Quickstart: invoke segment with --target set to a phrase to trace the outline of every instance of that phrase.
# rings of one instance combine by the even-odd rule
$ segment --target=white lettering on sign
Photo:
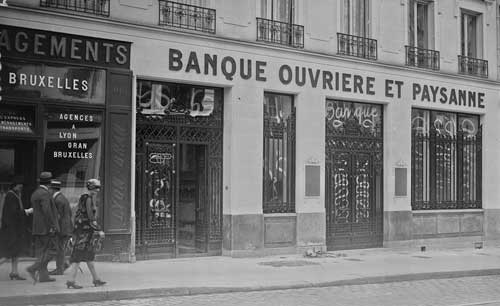
[[[53,152],[53,156],[54,158],[71,159],[92,159],[93,157],[93,153],[91,152],[73,152],[59,151],[55,151]]]
[[[32,87],[49,88],[53,88],[69,90],[86,92],[89,88],[88,84],[88,80],[75,79],[41,75],[34,74],[30,74],[9,72],[9,84],[12,85],[28,86]]]
[[[72,121],[92,122],[94,121],[94,119],[93,115],[85,114],[74,114],[60,113],[59,116],[59,120]]]

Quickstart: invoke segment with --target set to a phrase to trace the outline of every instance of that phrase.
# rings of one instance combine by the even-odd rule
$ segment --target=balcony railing
[[[377,59],[377,40],[363,37],[340,33],[337,33],[338,54],[370,59],[375,60]]]
[[[284,45],[285,45],[297,48],[304,48],[304,26],[283,22],[260,18],[257,18],[257,41],[262,41]]]
[[[208,8],[169,1],[160,1],[159,14],[159,24],[171,27],[196,31],[214,34],[216,33],[216,10]]]
[[[440,55],[439,51],[438,51],[410,46],[405,46],[406,50],[406,65],[411,66],[436,70],[440,70]]]
[[[45,7],[61,9],[72,11],[81,12],[101,16],[109,17],[110,11],[110,0],[40,0],[40,7]]]
[[[482,77],[488,77],[488,61],[480,59],[458,55],[458,63],[459,73],[464,74],[474,75]]]

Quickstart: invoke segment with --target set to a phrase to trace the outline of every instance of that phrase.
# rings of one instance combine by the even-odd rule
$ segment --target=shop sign
[[[315,67],[284,64],[270,69],[277,72],[277,81],[284,85],[291,85],[302,87],[318,88],[336,92],[370,96],[381,94],[388,98],[398,98],[409,97],[413,101],[481,109],[485,109],[485,92],[426,83],[416,81],[385,78],[381,79],[370,75],[361,75],[345,71],[334,71]],[[245,58],[237,58],[210,53],[197,53],[196,51],[184,52],[178,49],[170,48],[168,54],[168,70],[200,74],[208,76],[215,76],[220,75],[230,82],[238,78],[244,80],[253,80],[266,83],[269,79],[267,71],[269,62]],[[377,92],[377,88],[382,88],[382,92]],[[375,85],[381,83],[379,87]]]
[[[44,60],[56,60],[81,64],[94,65],[129,69],[130,65],[130,43],[83,36],[71,35],[63,33],[16,27],[4,25],[0,25],[0,47],[4,56],[29,59]]]
[[[5,62],[2,67],[1,76],[4,96],[10,97],[44,99],[72,101],[94,104],[104,104],[105,100],[106,78],[106,71],[103,69],[96,69],[84,67],[77,67],[45,64],[24,62]]]
[[[100,126],[102,122],[102,115],[98,113],[86,113],[79,111],[73,112],[69,111],[49,113],[46,114],[47,126],[47,146],[51,148],[49,155],[52,160],[65,159],[92,159],[96,158],[96,146],[99,142],[100,138]]]
[[[22,109],[10,108],[5,108],[1,107],[0,110],[0,132],[4,133],[25,134],[34,134],[34,116],[32,112],[28,111],[23,111]]]

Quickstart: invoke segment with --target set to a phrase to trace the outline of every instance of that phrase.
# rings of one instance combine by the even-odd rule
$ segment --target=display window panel
[[[482,165],[481,160],[482,140],[480,120],[479,116],[439,111],[433,111],[417,109],[412,109],[412,206],[413,210],[438,209],[456,209],[481,208],[481,177]]]
[[[49,108],[45,111],[44,118],[44,170],[52,172],[54,178],[61,181],[63,186],[62,191],[71,203],[77,203],[80,195],[86,191],[85,182],[91,178],[100,178],[102,163],[102,144],[104,121],[103,113],[99,111],[95,111],[72,109]]]

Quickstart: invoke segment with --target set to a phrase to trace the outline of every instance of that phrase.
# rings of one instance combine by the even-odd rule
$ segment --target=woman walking
[[[75,282],[80,263],[85,261],[92,275],[94,286],[101,286],[105,284],[97,275],[94,263],[96,242],[104,238],[104,233],[97,223],[97,210],[95,197],[100,190],[101,184],[98,179],[89,179],[86,184],[88,191],[80,197],[77,210],[75,215],[73,235],[73,249],[70,258],[71,267],[70,278],[66,283],[67,288],[79,289],[83,288]]]
[[[27,237],[26,225],[27,221],[27,215],[31,214],[33,209],[24,209],[21,198],[21,195],[23,187],[23,179],[19,177],[15,177],[11,184],[5,197],[2,215],[0,234],[0,258],[4,258],[11,259],[11,272],[8,277],[12,280],[25,280],[25,278],[20,276],[18,272],[18,259],[25,246]]]

